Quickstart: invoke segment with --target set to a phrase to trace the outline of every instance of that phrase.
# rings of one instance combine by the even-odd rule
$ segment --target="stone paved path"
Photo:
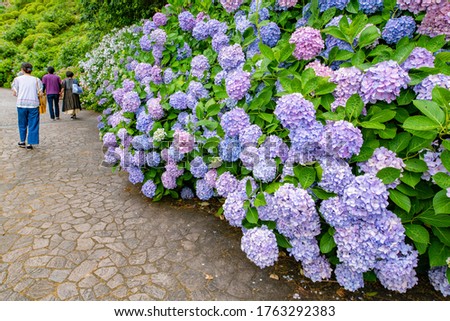
[[[138,188],[128,183],[126,176],[112,173],[110,169],[101,167],[102,150],[96,127],[96,113],[83,110],[79,120],[72,121],[65,114],[58,122],[50,122],[48,114],[41,117],[41,144],[37,149],[30,151],[17,148],[18,135],[15,102],[8,89],[0,89],[0,300],[283,300],[292,298],[294,284],[283,279],[271,280],[269,269],[261,270],[248,261],[240,248],[238,233],[224,222],[197,209],[181,209],[166,203],[153,203],[140,194]]]

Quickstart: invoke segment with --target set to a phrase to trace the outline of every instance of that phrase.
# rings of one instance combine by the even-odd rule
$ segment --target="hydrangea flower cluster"
[[[155,194],[157,188],[155,184],[152,180],[147,180],[142,186],[141,190],[143,194],[147,197],[152,198],[156,195]]]
[[[316,75],[322,77],[331,77],[333,74],[333,70],[329,67],[325,65],[324,65],[318,60],[314,60],[316,61],[311,62],[305,66],[305,70],[310,68],[314,70]]]
[[[377,64],[366,71],[362,78],[360,91],[362,99],[366,103],[374,103],[378,100],[384,101],[390,103],[396,99],[400,94],[400,89],[406,89],[410,79],[407,72],[399,66],[397,62],[389,60]]]
[[[443,0],[432,5],[427,8],[427,12],[418,29],[418,33],[434,37],[442,34],[446,36],[446,40],[449,41],[450,39],[450,2]]]
[[[435,152],[431,151],[427,151],[424,155],[423,158],[428,168],[428,170],[422,174],[422,179],[427,180],[429,181],[432,177],[438,173],[445,173],[449,175],[450,175],[450,174],[444,166],[441,159],[442,150],[440,151]]]
[[[432,100],[432,90],[437,86],[445,88],[450,90],[450,76],[445,75],[441,74],[431,75],[426,77],[420,84],[416,85],[413,89],[417,95],[416,99],[427,100]]]
[[[220,0],[220,2],[224,8],[227,12],[232,12],[236,10],[242,5],[243,1],[244,0]]]
[[[281,7],[285,8],[289,8],[295,6],[297,4],[298,0],[277,0],[277,4]]]
[[[319,6],[320,12],[322,12],[334,7],[337,9],[342,10],[345,8],[350,1],[351,0],[319,0]]]
[[[283,96],[277,101],[277,105],[274,113],[281,123],[284,128],[290,129],[294,129],[298,127],[305,127],[309,124],[315,122],[315,111],[314,106],[311,102],[307,100],[299,93],[292,94]]]
[[[238,70],[228,73],[225,80],[226,90],[230,98],[238,101],[244,98],[251,86],[250,77],[250,73],[243,71]]]
[[[191,62],[191,72],[192,76],[201,79],[204,77],[204,74],[210,67],[208,60],[204,55],[199,55],[195,57],[194,57]]]
[[[208,200],[212,197],[214,196],[214,191],[207,183],[204,179],[199,179],[201,180],[197,180],[196,185],[196,193],[197,197],[201,200]]]
[[[273,265],[275,261],[277,261],[279,252],[275,234],[265,226],[259,228],[255,228],[245,231],[243,236],[241,240],[241,248],[250,260],[258,266],[258,267],[263,268]]]
[[[313,58],[321,52],[324,47],[324,42],[321,35],[320,31],[316,29],[309,27],[302,27],[297,29],[292,35],[289,42],[295,45],[295,50],[293,54],[294,57],[299,60],[308,60]]]
[[[409,16],[403,16],[398,18],[392,18],[387,22],[385,27],[382,33],[382,38],[389,44],[394,44],[404,37],[412,38],[413,35],[416,28],[416,24],[413,18]]]
[[[280,29],[276,23],[272,22],[270,22],[270,23],[262,27],[260,31],[261,35],[262,42],[266,45],[270,47],[275,47],[280,39],[281,33]]]
[[[397,0],[397,3],[400,9],[405,10],[407,10],[416,14],[422,11],[424,11],[430,6],[443,1],[440,0]]]
[[[446,276],[446,273],[447,267],[443,266],[441,267],[433,267],[428,273],[429,278],[431,283],[436,291],[440,291],[445,297],[450,296],[450,285]]]
[[[329,155],[339,158],[347,159],[355,155],[359,154],[359,152],[363,143],[363,139],[362,134],[359,128],[353,126],[353,124],[346,121],[328,121],[324,129],[321,140],[319,142],[319,146]]]
[[[374,13],[382,10],[383,8],[383,0],[359,0],[359,9],[366,14],[374,14]]]
[[[231,71],[241,66],[245,61],[245,56],[242,50],[242,47],[238,44],[225,47],[220,51],[218,59],[219,63],[223,70],[227,71]]]
[[[411,69],[415,69],[423,67],[427,67],[434,68],[434,62],[435,58],[431,52],[424,48],[419,47],[415,47],[417,48],[414,48],[410,55],[401,66],[401,67],[407,71]]]
[[[359,93],[361,86],[361,82],[363,75],[359,69],[355,67],[351,67],[347,68],[341,68],[335,71],[330,77],[330,81],[336,83],[337,87],[333,93],[335,100],[332,104],[331,107],[333,111],[339,106],[345,106],[349,98],[354,94]]]
[[[224,130],[226,135],[230,137],[234,137],[238,136],[242,132],[250,125],[250,120],[249,116],[244,109],[240,108],[235,108],[230,111],[223,114],[221,121],[221,126]]]

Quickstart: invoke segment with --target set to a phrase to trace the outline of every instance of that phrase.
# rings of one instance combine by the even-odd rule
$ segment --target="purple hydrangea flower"
[[[321,281],[325,279],[329,279],[331,276],[332,270],[330,264],[327,259],[323,256],[318,256],[317,259],[312,262],[308,264],[302,264],[304,275],[309,278],[314,282],[316,282]]]
[[[141,189],[142,193],[147,197],[152,198],[155,196],[156,189],[156,185],[155,184],[152,180],[147,180],[143,185]]]
[[[185,200],[186,200],[194,198],[194,194],[191,188],[187,187],[183,187],[180,193],[181,198]]]
[[[206,22],[205,27],[207,30],[209,36],[212,37],[215,35],[220,34],[225,34],[227,31],[228,27],[226,23],[225,22],[221,22],[215,19],[211,19]]]
[[[192,50],[188,44],[186,43],[184,43],[183,47],[178,48],[177,51],[177,60],[182,60],[187,58],[191,56],[192,54]]]
[[[187,89],[187,94],[192,96],[193,97],[197,100],[203,99],[208,97],[208,92],[201,83],[195,81],[191,81],[189,84],[188,91]]]
[[[199,179],[201,180],[197,180],[196,185],[196,193],[197,197],[201,200],[208,200],[215,195],[213,190],[207,183],[204,179]]]
[[[236,30],[243,34],[248,28],[253,28],[253,29],[256,34],[256,26],[250,22],[246,15],[243,11],[240,11],[235,14],[235,18]]]
[[[203,178],[207,172],[208,171],[208,167],[201,156],[196,156],[190,163],[190,171],[195,178]]]
[[[359,0],[359,6],[360,10],[366,14],[374,14],[374,13],[382,10],[383,8],[383,0]]]
[[[367,70],[362,79],[361,84],[361,97],[365,103],[374,103],[379,100],[390,103],[398,97],[402,88],[406,89],[410,79],[407,72],[400,67],[396,61],[389,60],[377,64]]]
[[[320,160],[320,164],[323,171],[321,180],[318,185],[328,192],[332,192],[337,194],[342,195],[346,186],[352,182],[354,178],[351,168],[348,163],[342,160],[327,157]]]
[[[110,147],[116,147],[117,145],[117,139],[115,134],[113,133],[107,132],[109,133],[105,133],[105,134],[103,137],[103,146]]]
[[[173,146],[175,150],[179,151],[181,153],[187,153],[191,152],[194,148],[195,141],[194,136],[187,132],[182,130],[176,130],[174,134],[173,142]]]
[[[443,266],[439,267],[434,267],[429,270],[428,274],[430,282],[436,291],[440,291],[444,297],[450,296],[450,284],[447,279],[446,274],[447,267]]]
[[[152,143],[150,139],[147,135],[141,135],[137,136],[134,136],[131,142],[132,145],[135,150],[140,150],[140,151],[144,150],[148,150],[152,148],[153,147]]]
[[[430,180],[434,175],[441,172],[450,175],[450,174],[445,167],[442,162],[441,157],[441,153],[440,151],[436,152],[431,151],[427,151],[424,155],[423,159],[427,165],[428,169],[422,176],[422,179],[426,180]]]
[[[329,77],[333,75],[333,70],[329,67],[322,64],[319,60],[316,60],[312,62],[305,66],[305,70],[309,68],[312,68],[315,72],[316,76],[325,77]]]
[[[139,167],[132,166],[126,167],[129,174],[129,181],[133,184],[142,183],[144,180],[144,176],[142,172]]]
[[[297,4],[298,0],[277,0],[277,4],[281,7],[285,8],[289,8],[295,6]]]
[[[262,227],[258,227],[251,229],[245,231],[243,236],[241,240],[241,248],[250,260],[260,268],[264,268],[273,265],[277,261],[279,252],[277,242],[275,235],[272,231],[267,228],[264,224]]]
[[[276,108],[274,113],[280,121],[283,127],[290,129],[294,129],[298,127],[305,126],[315,121],[315,109],[313,103],[304,99],[300,93],[296,93],[283,96],[277,101]]]
[[[245,61],[245,57],[242,48],[239,44],[233,44],[235,45],[224,47],[220,52],[218,58],[219,63],[223,70],[228,71],[226,72],[236,69],[242,65],[243,65]]]
[[[151,51],[152,45],[150,39],[149,40],[148,35],[144,35],[140,38],[139,43],[142,50],[147,52]]]
[[[168,68],[164,70],[163,77],[163,81],[166,85],[171,83],[175,77],[175,75],[171,68]]]
[[[250,73],[244,71],[236,70],[228,73],[225,80],[226,90],[230,98],[237,100],[240,100],[245,97],[247,93],[251,86],[250,77]]]
[[[178,91],[170,96],[169,101],[170,106],[178,110],[183,110],[187,108],[187,95],[184,93],[180,91]]]
[[[280,233],[291,239],[298,238],[309,238],[320,234],[320,222],[319,217],[315,208],[315,202],[305,189],[298,188],[291,184],[284,184],[275,192],[273,202],[273,209],[274,213],[277,217],[277,228]]]
[[[392,18],[387,22],[385,27],[382,33],[382,38],[389,44],[395,44],[404,37],[412,38],[413,35],[416,28],[416,24],[413,17],[407,16],[402,16],[398,18]]]
[[[335,100],[332,104],[331,107],[333,111],[339,106],[345,106],[349,98],[354,94],[358,93],[360,89],[361,85],[361,81],[363,76],[362,72],[356,67],[350,67],[348,68],[341,68],[335,71],[331,76],[329,81],[336,83],[337,87],[333,93]]]
[[[125,79],[122,84],[123,90],[124,88],[125,92],[128,92],[133,91],[133,90],[135,86],[135,82],[127,79]]]
[[[205,72],[209,70],[210,66],[207,58],[203,55],[198,55],[193,58],[191,62],[191,72],[192,76],[201,79],[204,77]]]
[[[241,193],[237,192],[231,192],[233,193],[228,193],[227,197],[223,205],[224,212],[223,213],[225,218],[229,223],[231,225],[237,227],[242,227],[242,221],[246,215],[246,211],[243,206],[245,199]]]
[[[434,68],[434,60],[435,58],[432,53],[424,48],[419,47],[415,47],[417,48],[414,48],[410,55],[404,62],[401,66],[404,69],[408,71],[409,70],[414,68],[415,69],[423,67],[427,67]]]
[[[125,94],[125,90],[122,88],[118,88],[120,89],[117,89],[112,92],[113,98],[118,105],[121,106],[123,101],[123,98]]]
[[[362,133],[358,127],[354,127],[352,123],[345,121],[327,121],[322,137],[319,143],[322,149],[328,153],[328,154],[338,158],[342,158],[346,159],[359,154],[363,141]]]
[[[248,127],[250,126],[250,119],[248,114],[241,108],[235,108],[230,111],[222,115],[220,124],[226,135],[230,137],[237,137],[241,133]]]
[[[264,183],[268,183],[273,181],[276,177],[277,173],[277,169],[276,162],[272,159],[266,159],[268,160],[264,160],[257,162],[258,163],[253,166],[253,176],[257,179]]]
[[[405,166],[403,160],[396,155],[395,152],[391,151],[384,147],[378,147],[374,152],[370,159],[365,162],[357,164],[360,170],[367,174],[376,175],[381,169],[385,168],[390,167],[398,169],[402,171]],[[387,188],[394,188],[400,184],[400,180],[396,179],[393,183],[387,185]]]
[[[347,226],[352,222],[353,222],[353,218],[348,215],[345,205],[342,201],[340,197],[334,197],[327,200],[322,201],[320,208],[320,212],[327,223],[334,227],[338,227]]]
[[[215,183],[215,187],[219,196],[226,197],[228,197],[228,194],[233,192],[237,190],[239,182],[234,175],[233,175],[229,172],[225,172],[218,177]]]
[[[417,95],[416,99],[423,100],[432,100],[432,90],[437,86],[445,88],[450,90],[450,76],[442,74],[438,74],[436,75],[431,75],[425,78],[420,84],[416,85],[413,89]]]
[[[261,27],[260,31],[262,42],[266,45],[270,47],[275,47],[277,44],[280,38],[281,34],[280,28],[278,26],[275,22],[270,22],[270,23],[262,27]]]
[[[167,21],[167,16],[162,13],[158,13],[160,12],[153,14],[153,21],[156,27],[158,27],[166,25]]]
[[[107,98],[103,98],[99,100],[98,105],[100,106],[104,105],[107,101]]]
[[[428,7],[426,14],[420,25],[417,33],[427,35],[431,37],[435,37],[442,34],[446,36],[446,40],[449,41],[450,39],[450,2],[443,0],[439,2]]]
[[[146,155],[146,162],[149,167],[156,167],[160,164],[161,160],[159,153],[155,152],[150,152],[150,153]]]
[[[205,174],[204,179],[207,185],[211,187],[211,188],[215,188],[216,186],[217,174],[217,170],[215,169],[211,169]]]
[[[253,145],[251,146],[256,146],[259,138],[262,136],[262,132],[261,128],[257,125],[253,124],[253,125],[246,126],[242,131],[241,129],[239,136],[239,140],[242,146],[248,146]]]
[[[194,28],[196,23],[195,18],[190,12],[186,11],[184,11],[178,15],[179,23],[180,28],[184,31],[192,31]]]
[[[239,141],[237,137],[229,137],[227,136],[220,142],[219,147],[219,154],[220,158],[224,161],[231,162],[233,162],[239,159],[239,156],[241,152],[241,146]]]
[[[275,135],[270,135],[268,136],[267,136],[264,142],[261,146],[264,150],[265,154],[265,157],[274,158],[279,157],[282,161],[283,163],[288,158],[288,154],[289,148],[286,143],[284,143],[282,139],[279,137]]]
[[[364,281],[362,272],[356,272],[344,264],[338,264],[335,269],[335,273],[338,283],[342,286],[347,290],[351,291],[355,291],[359,289],[364,287]]]
[[[416,14],[420,12],[420,11],[424,11],[430,6],[443,1],[441,0],[397,0],[397,3],[400,9],[405,10],[407,10]]]
[[[213,35],[212,42],[212,47],[215,52],[220,53],[221,49],[229,46],[229,37],[226,35],[222,33],[218,33],[218,34]]]
[[[193,37],[197,40],[199,41],[207,39],[209,35],[209,32],[206,26],[206,23],[202,21],[198,21],[200,22],[197,22],[192,32]]]
[[[244,0],[220,0],[220,2],[224,8],[228,13],[230,13],[236,10],[242,5],[243,1]]]
[[[122,108],[125,112],[136,112],[140,106],[141,102],[139,95],[137,92],[132,91],[125,93],[125,94],[123,98],[122,105],[121,104]]]
[[[135,72],[135,76],[136,80],[141,81],[148,77],[150,77],[152,70],[152,65],[151,65],[147,63],[139,63],[134,70]]]
[[[150,115],[153,120],[157,120],[161,119],[164,115],[164,111],[160,103],[161,98],[151,98],[146,103],[149,115]]]
[[[150,34],[150,41],[157,46],[164,46],[164,43],[165,45],[167,39],[167,35],[165,31],[161,29],[154,29]]]
[[[289,42],[295,45],[295,50],[293,54],[294,57],[299,60],[308,60],[313,58],[321,52],[324,47],[324,42],[321,35],[320,30],[315,29],[310,27],[302,27],[297,29],[292,35]]]

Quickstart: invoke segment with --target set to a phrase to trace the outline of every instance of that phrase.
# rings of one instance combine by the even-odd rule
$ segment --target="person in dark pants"
[[[62,82],[59,76],[54,75],[55,70],[51,66],[47,68],[48,74],[44,75],[43,79],[42,79],[47,97],[50,116],[52,120],[59,120],[59,116],[60,112],[59,107],[59,99],[61,87]]]
[[[33,149],[33,145],[39,144],[39,103],[38,92],[42,90],[43,86],[41,80],[38,78],[31,76],[32,66],[30,63],[23,63],[21,67],[23,75],[15,78],[13,82],[12,88],[14,96],[17,96],[18,125],[19,129],[20,140],[18,144],[19,147],[29,149]],[[27,140],[28,146],[26,143]]]
[[[78,80],[73,78],[74,76],[73,72],[67,70],[66,75],[67,78],[63,80],[62,85],[61,93],[63,96],[63,100],[62,111],[67,114],[71,115],[71,119],[74,120],[76,119],[76,115],[81,111],[81,104],[80,99],[78,94],[73,93],[73,83],[79,84]]]

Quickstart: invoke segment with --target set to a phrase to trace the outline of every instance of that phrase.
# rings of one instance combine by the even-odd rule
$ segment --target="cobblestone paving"
[[[125,175],[113,174],[110,169],[101,167],[102,150],[96,127],[96,113],[83,111],[78,120],[72,121],[64,114],[61,121],[51,122],[48,115],[41,116],[41,145],[31,152],[17,147],[18,135],[15,102],[8,89],[0,89],[0,300],[285,300],[292,296],[293,284],[285,279],[271,280],[269,269],[261,270],[248,261],[241,251],[238,234],[224,222],[196,209],[181,209],[166,203],[153,203],[139,194],[139,188],[129,184]]]

